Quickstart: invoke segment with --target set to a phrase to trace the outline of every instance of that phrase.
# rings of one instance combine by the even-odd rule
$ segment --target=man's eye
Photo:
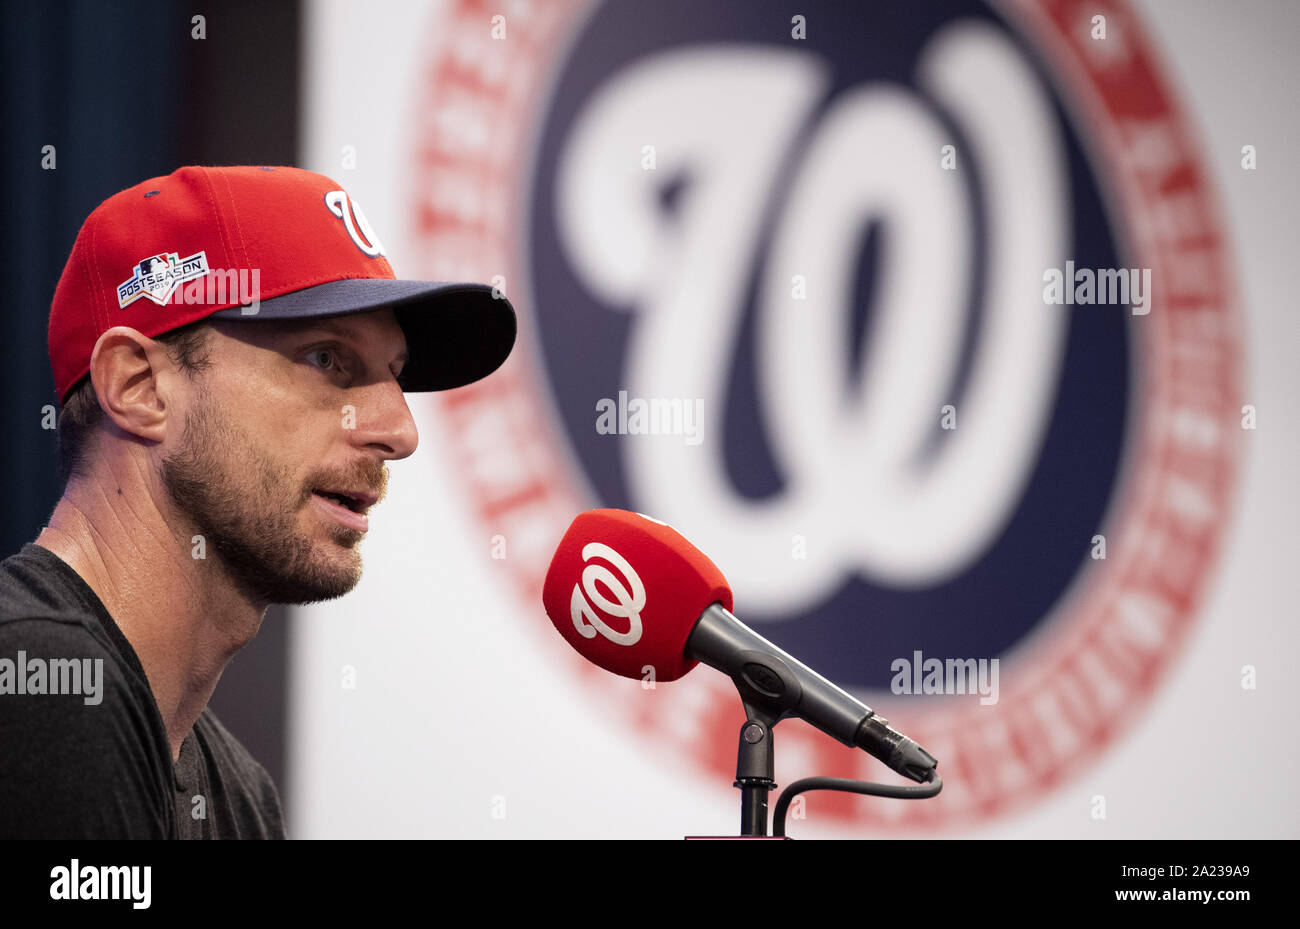
[[[325,348],[313,350],[308,356],[312,363],[321,368],[327,370],[337,368],[337,355],[333,350]]]

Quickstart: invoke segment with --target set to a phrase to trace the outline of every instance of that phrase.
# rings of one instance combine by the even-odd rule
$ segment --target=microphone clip
[[[797,678],[784,663],[760,652],[750,651],[737,653],[729,674],[739,693],[747,721],[740,727],[735,786],[741,790],[741,836],[766,836],[768,827],[768,795],[777,785],[774,779],[774,750],[773,727],[790,713],[791,708],[798,705],[802,690]]]

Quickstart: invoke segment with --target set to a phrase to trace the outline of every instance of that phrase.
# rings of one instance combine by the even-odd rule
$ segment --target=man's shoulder
[[[170,794],[170,774],[164,755],[165,739],[149,694],[126,668],[116,650],[71,616],[25,615],[0,619],[0,741],[5,753],[0,780],[0,838],[167,838],[175,830],[167,805]]]
[[[47,608],[37,608],[28,610],[12,609],[12,603],[5,603],[4,608],[0,608],[0,658],[13,658],[15,650],[23,650],[29,655],[46,652],[50,656],[108,659],[117,667],[121,667],[121,655],[98,627],[93,617],[70,611],[60,611]]]
[[[89,705],[105,708],[129,704],[147,707],[146,691],[136,674],[93,617],[69,610],[61,611],[46,608],[27,611],[8,609],[0,611],[0,695],[33,695],[64,696],[75,694],[90,697]],[[25,704],[24,713],[40,709]]]
[[[20,645],[33,640],[67,646],[81,646],[94,650],[116,651],[90,607],[68,589],[70,580],[57,569],[57,556],[30,544],[0,562],[0,643],[15,642]]]
[[[47,671],[79,666],[105,686],[103,696],[111,702],[120,702],[125,698],[143,697],[138,675],[111,640],[93,615],[72,609],[34,603],[25,604],[0,593],[0,693],[23,693],[31,691],[6,689],[6,673],[14,675],[13,686],[17,687],[16,678],[25,667],[35,674],[42,661]]]
[[[29,603],[0,594],[0,741],[15,753],[22,752],[34,764],[44,757],[51,762],[74,762],[95,768],[108,764],[110,751],[148,752],[165,743],[151,689],[118,649],[93,615],[53,604]]]
[[[18,551],[0,560],[0,610],[9,602],[19,604],[52,600],[52,595],[61,585],[59,581],[61,559],[52,552],[33,543],[27,543]]]
[[[137,691],[143,683],[141,672],[123,651],[123,645],[115,641],[106,625],[112,620],[100,616],[103,606],[81,579],[55,554],[30,542],[18,552],[0,561],[0,659],[14,659],[19,650],[30,656],[70,659],[103,659],[106,677],[116,681],[131,681]]]
[[[146,680],[128,662],[95,613],[88,589],[82,591],[56,556],[29,544],[23,551],[0,562],[0,743],[6,750],[0,782],[0,837],[166,837],[174,832],[165,734]]]

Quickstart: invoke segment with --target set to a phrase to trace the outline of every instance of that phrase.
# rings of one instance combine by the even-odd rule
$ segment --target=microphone
[[[756,633],[731,613],[733,595],[721,571],[691,543],[667,524],[636,513],[615,509],[596,509],[579,514],[569,526],[551,561],[543,587],[543,604],[555,628],[582,656],[612,673],[639,680],[651,672],[657,680],[674,681],[702,662],[732,677],[748,710],[757,709],[770,716],[769,725],[786,716],[796,716],[848,746],[862,749],[913,781],[928,782],[935,776],[936,759],[865,705]]]

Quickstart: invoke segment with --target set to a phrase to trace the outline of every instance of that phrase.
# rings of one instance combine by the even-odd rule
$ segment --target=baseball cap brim
[[[212,317],[247,321],[304,319],[348,315],[392,307],[406,337],[409,357],[399,379],[405,392],[439,391],[470,384],[496,371],[507,358],[516,340],[517,318],[507,298],[485,284],[433,282],[368,278],[328,282],[261,301],[255,313],[246,313],[247,307],[234,307],[214,312]]]

